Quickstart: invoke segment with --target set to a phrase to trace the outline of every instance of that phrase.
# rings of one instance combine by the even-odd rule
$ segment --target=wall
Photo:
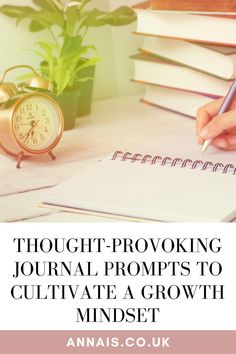
[[[107,26],[102,28],[94,29],[90,30],[88,35],[87,42],[96,46],[102,59],[97,68],[95,86],[94,99],[100,99],[120,95],[124,95],[140,91],[140,87],[130,82],[133,67],[132,62],[129,58],[130,55],[136,52],[137,48],[140,47],[140,38],[131,34],[135,29],[135,24],[119,28],[111,28]],[[29,63],[35,66],[38,66],[38,58],[31,52],[26,49],[33,48],[35,42],[38,38],[39,34],[33,34],[28,31],[26,22],[16,27],[14,20],[5,17],[0,14],[0,39],[1,43],[0,52],[0,71],[12,65],[24,63]],[[92,5],[106,10],[115,8],[122,5],[131,6],[138,1],[130,0],[94,0]],[[31,0],[0,0],[0,5],[9,4],[26,5],[31,4]],[[41,33],[40,36],[46,35]]]

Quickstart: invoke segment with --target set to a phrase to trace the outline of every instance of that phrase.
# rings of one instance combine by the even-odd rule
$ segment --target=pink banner
[[[114,353],[118,354],[133,353],[137,354],[140,353],[146,354],[150,353],[187,354],[236,354],[236,331],[0,331],[0,354],[55,354],[76,353],[85,354]]]

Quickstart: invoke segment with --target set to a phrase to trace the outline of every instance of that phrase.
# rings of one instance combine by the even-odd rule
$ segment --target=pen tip
[[[207,149],[209,145],[206,141],[203,145],[202,149],[202,153],[204,153]]]

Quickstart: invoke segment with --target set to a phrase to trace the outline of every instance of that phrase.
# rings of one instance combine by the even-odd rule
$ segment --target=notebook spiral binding
[[[236,174],[236,168],[234,165],[230,164],[225,165],[219,162],[215,163],[209,162],[211,161],[204,162],[201,160],[195,160],[178,158],[178,157],[173,159],[170,157],[165,157],[148,155],[144,155],[139,153],[135,154],[128,152],[116,151],[113,155],[112,160],[120,159],[122,161],[129,161],[132,163],[140,162],[141,164],[148,163],[154,165],[158,163],[162,166],[171,165],[169,166],[174,167],[179,166],[183,168],[190,167],[191,169],[195,169],[201,167],[202,171],[210,170],[213,172],[219,172],[220,168],[224,174],[229,173]]]

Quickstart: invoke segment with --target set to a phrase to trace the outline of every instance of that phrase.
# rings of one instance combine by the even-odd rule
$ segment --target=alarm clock
[[[25,157],[43,154],[48,154],[55,161],[55,157],[52,151],[60,141],[64,127],[64,121],[62,111],[56,101],[47,94],[52,90],[52,84],[41,76],[31,67],[26,65],[12,67],[6,70],[0,83],[0,153],[9,156],[15,157],[17,161],[16,167],[20,168],[21,162]],[[34,73],[34,77],[23,83],[21,83],[17,86],[10,82],[5,82],[6,73],[19,68],[28,68]]]

